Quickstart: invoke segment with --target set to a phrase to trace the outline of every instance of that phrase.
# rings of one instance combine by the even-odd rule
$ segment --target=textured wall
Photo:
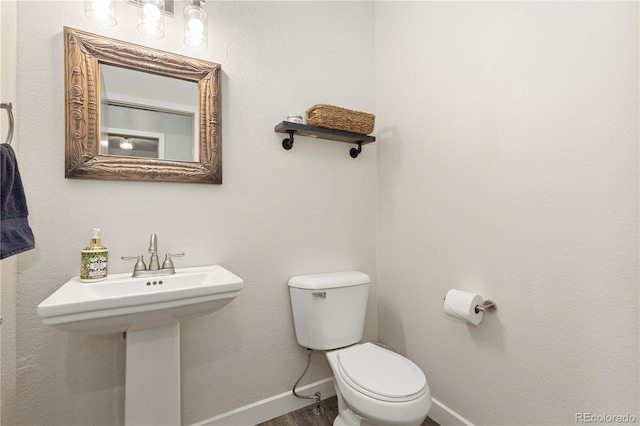
[[[574,424],[578,412],[638,415],[638,116],[638,3],[631,2],[383,2],[376,4],[376,53],[379,210],[378,325],[379,339],[409,355],[425,370],[434,397],[476,424]],[[477,328],[443,315],[443,298],[449,288],[458,288],[494,298],[499,308]]]
[[[175,261],[178,267],[220,263],[246,280],[242,296],[215,314],[187,321],[182,326],[182,381],[183,421],[189,424],[289,390],[305,366],[305,352],[295,341],[287,284],[290,275],[356,269],[367,272],[375,279],[376,145],[367,147],[356,161],[348,156],[349,144],[297,137],[293,151],[281,149],[282,136],[272,130],[279,121],[316,103],[331,103],[374,112],[373,4],[356,2],[206,2],[210,18],[208,51],[190,53],[181,42],[181,19],[167,20],[164,40],[145,40],[135,29],[135,8],[120,2],[119,25],[112,30],[100,28],[84,17],[83,2],[53,1],[18,2],[18,81],[20,161],[38,249],[22,255],[18,281],[17,424],[111,425],[123,423],[125,343],[121,335],[86,337],[68,334],[43,325],[36,315],[36,306],[79,270],[79,252],[88,242],[91,228],[100,227],[110,254],[111,273],[129,271],[134,265],[120,261],[120,255],[146,252],[150,233],[157,232],[160,252],[185,250],[187,256]],[[63,25],[223,64],[223,144],[224,182],[222,186],[70,180],[64,178]],[[317,356],[308,383],[331,375],[325,360]],[[375,338],[375,297],[371,298],[366,338]]]
[[[0,261],[0,309],[3,319],[0,329],[0,406],[0,424],[11,424],[15,416],[16,390],[16,286],[18,278],[18,260],[21,256],[13,256]],[[14,116],[19,112],[19,106],[16,102],[17,92],[16,83],[16,32],[16,4],[12,2],[0,2],[0,102],[12,102]],[[0,143],[4,143],[7,134],[9,121],[5,110],[1,110],[1,121]],[[19,156],[19,138],[15,130],[12,146]]]
[[[38,249],[22,255],[19,265],[17,328],[17,418],[8,424],[119,424],[123,415],[124,343],[120,336],[79,337],[42,326],[34,307],[78,270],[77,257],[93,226],[101,226],[112,260],[112,273],[130,269],[118,256],[145,251],[149,233],[157,231],[161,250],[186,250],[182,265],[220,263],[246,279],[244,294],[222,311],[182,325],[183,420],[189,424],[287,390],[304,367],[304,352],[295,342],[285,281],[293,274],[357,268],[376,276],[376,196],[378,200],[378,303],[370,305],[367,337],[374,338],[377,307],[380,339],[408,355],[425,370],[435,397],[477,424],[572,424],[577,412],[638,413],[638,73],[638,5],[633,3],[506,3],[383,2],[376,4],[375,36],[371,2],[209,2],[211,45],[196,56],[223,64],[224,185],[216,186],[64,180],[62,25],[184,54],[178,21],[167,21],[167,37],[159,41],[144,40],[134,29],[133,17],[121,15],[116,30],[101,29],[84,18],[81,2],[41,2],[18,2],[18,85],[20,158]],[[299,113],[317,101],[376,112],[378,143],[368,146],[356,161],[348,157],[346,144],[299,139],[291,152],[284,151],[272,127],[289,113]],[[475,329],[442,314],[442,296],[453,286],[495,298],[500,309]],[[316,357],[308,382],[330,375],[321,357]],[[376,194],[376,150],[379,155]]]

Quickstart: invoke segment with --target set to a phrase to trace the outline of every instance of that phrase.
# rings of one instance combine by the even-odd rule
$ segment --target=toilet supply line
[[[305,369],[302,374],[296,382],[293,387],[292,392],[295,397],[303,399],[314,399],[316,404],[316,405],[313,409],[313,413],[317,416],[322,415],[325,411],[321,404],[321,392],[317,391],[314,395],[303,395],[296,393],[296,388],[306,373],[310,365],[311,361],[312,349],[307,348],[307,354],[308,358],[307,365]]]

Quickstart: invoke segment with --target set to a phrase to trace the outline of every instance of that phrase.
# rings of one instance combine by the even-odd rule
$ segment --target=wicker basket
[[[318,104],[311,107],[306,110],[306,120],[309,125],[345,131],[360,134],[369,134],[373,132],[375,119],[375,115],[324,104]]]

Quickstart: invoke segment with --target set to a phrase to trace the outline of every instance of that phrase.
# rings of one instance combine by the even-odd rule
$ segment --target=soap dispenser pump
[[[94,227],[93,231],[94,233],[90,240],[90,244],[81,252],[81,269],[80,280],[84,282],[95,282],[105,280],[107,277],[108,255],[108,249],[101,244],[100,229]]]

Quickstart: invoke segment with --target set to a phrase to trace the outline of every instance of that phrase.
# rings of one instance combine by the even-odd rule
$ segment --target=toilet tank
[[[363,336],[370,278],[366,273],[354,271],[294,276],[289,281],[290,294],[296,335],[298,343],[304,347],[317,350],[331,350],[351,345],[360,341]]]

